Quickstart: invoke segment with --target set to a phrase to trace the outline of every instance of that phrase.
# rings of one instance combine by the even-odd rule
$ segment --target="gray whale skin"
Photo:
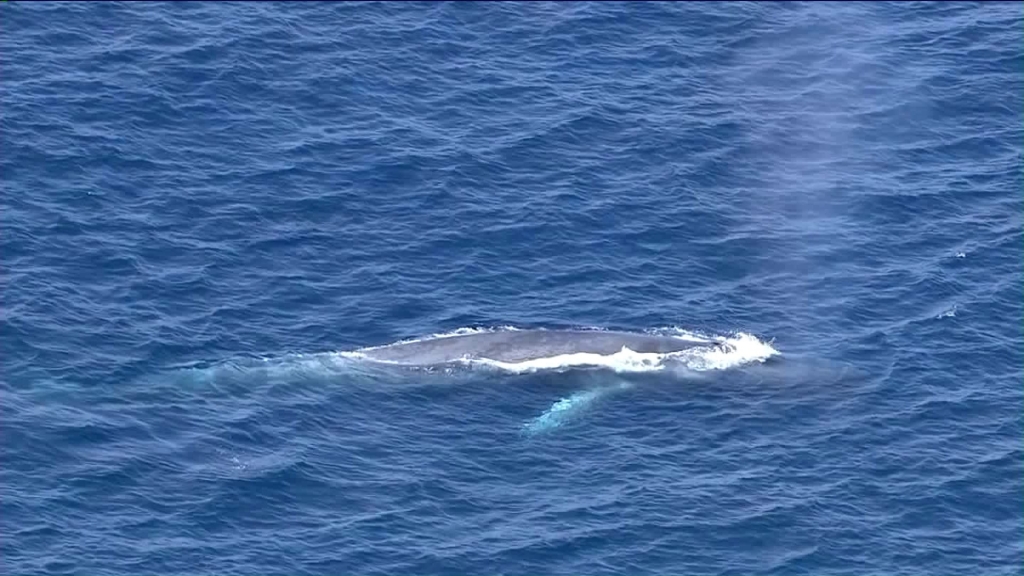
[[[506,331],[486,332],[435,338],[363,349],[359,351],[365,358],[384,362],[417,366],[425,366],[449,363],[465,358],[474,359],[485,359],[508,363],[517,363],[536,359],[568,354],[585,353],[608,355],[619,352],[624,347],[638,353],[667,353],[685,350],[703,344],[674,337],[610,331],[574,330],[510,330]]]

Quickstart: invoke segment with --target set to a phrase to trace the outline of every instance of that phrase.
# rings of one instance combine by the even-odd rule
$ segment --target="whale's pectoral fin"
[[[557,401],[543,413],[523,424],[523,433],[530,436],[549,431],[561,427],[580,415],[598,400],[614,392],[631,388],[632,384],[624,379],[613,384],[579,391]]]

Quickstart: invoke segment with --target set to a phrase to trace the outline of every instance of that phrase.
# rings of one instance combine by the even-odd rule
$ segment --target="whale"
[[[639,354],[664,354],[683,351],[707,343],[677,337],[616,331],[524,329],[473,333],[396,343],[359,350],[360,355],[367,360],[411,366],[431,366],[469,360],[486,360],[505,363],[519,363],[565,355],[588,354],[607,356],[621,352],[624,348]]]

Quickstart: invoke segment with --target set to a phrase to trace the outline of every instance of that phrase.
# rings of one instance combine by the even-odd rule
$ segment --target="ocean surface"
[[[0,422],[0,574],[432,575],[1019,575],[1024,566],[1024,3],[34,3],[0,3],[0,268],[2,280]],[[403,366],[370,361],[362,350],[401,342],[508,331],[566,329],[654,334],[696,343],[687,353],[542,354],[521,363],[461,359],[441,365]]]

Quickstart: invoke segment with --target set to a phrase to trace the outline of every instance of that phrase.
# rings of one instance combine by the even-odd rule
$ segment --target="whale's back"
[[[518,363],[542,358],[581,353],[607,355],[618,353],[624,348],[639,353],[668,353],[684,350],[695,346],[694,342],[674,337],[607,331],[565,330],[510,330],[508,331],[486,332],[436,338],[395,344],[361,350],[364,356],[373,360],[410,365],[431,365],[448,363],[464,359],[482,359],[510,363]]]

